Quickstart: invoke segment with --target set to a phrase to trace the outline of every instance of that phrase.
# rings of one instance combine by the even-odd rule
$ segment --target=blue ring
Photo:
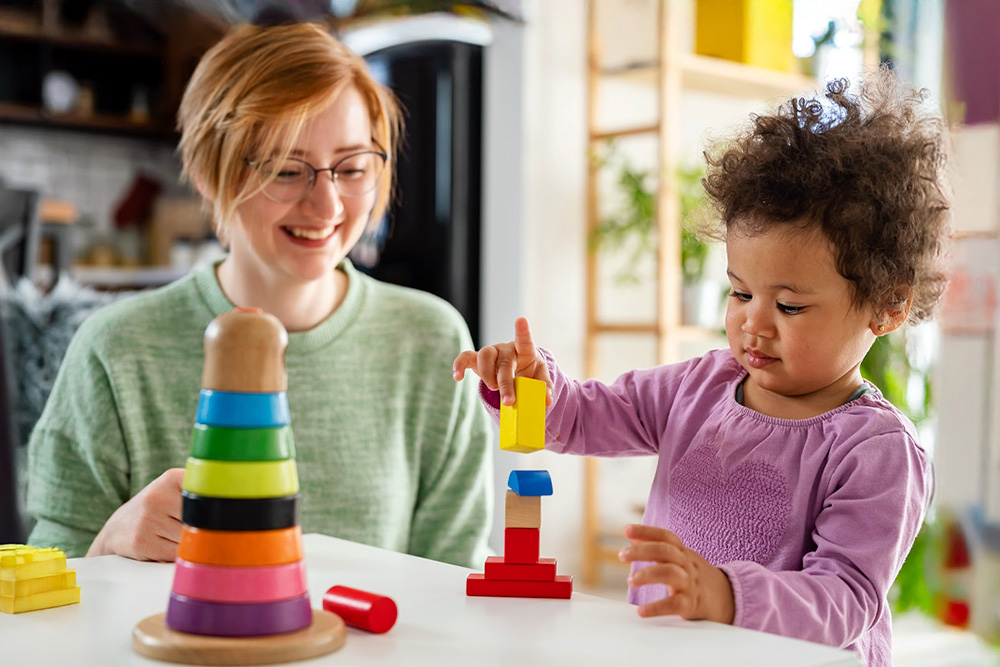
[[[290,425],[290,418],[286,392],[267,393],[229,392],[201,389],[196,418],[196,422],[208,426],[243,428],[272,428]]]

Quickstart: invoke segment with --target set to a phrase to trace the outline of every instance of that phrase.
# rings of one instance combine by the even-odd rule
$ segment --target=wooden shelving
[[[819,86],[815,79],[794,73],[780,72],[679,51],[681,15],[679,3],[666,0],[648,3],[655,7],[657,56],[648,61],[612,68],[602,66],[596,0],[587,0],[588,104],[588,155],[598,155],[603,142],[622,137],[650,135],[658,142],[658,173],[676,174],[680,140],[681,97],[686,93],[699,92],[764,102],[810,92]],[[674,179],[660,177],[655,198],[657,237],[655,292],[655,318],[651,321],[620,322],[603,320],[598,295],[598,253],[588,249],[586,268],[587,328],[585,343],[585,373],[588,378],[600,376],[599,339],[604,336],[647,335],[655,338],[658,364],[679,360],[680,344],[720,339],[719,330],[684,325],[681,319],[681,243],[680,196]],[[583,584],[597,585],[601,563],[618,563],[617,551],[622,541],[619,530],[604,530],[599,493],[600,469],[598,459],[585,460]],[[640,125],[608,128],[597,119],[602,83],[609,78],[623,78],[654,89],[658,103],[654,120]],[[587,239],[599,223],[598,161],[588,159],[587,196]]]
[[[225,32],[225,27],[207,20],[193,9],[160,7],[154,14],[164,18],[161,22],[130,8],[95,3],[83,17],[67,18],[84,5],[66,0],[36,0],[13,7],[0,7],[0,77],[6,84],[0,88],[0,122],[131,136],[175,141],[174,118],[185,83],[200,55]],[[78,107],[70,113],[49,113],[43,101],[43,80],[52,71],[65,71],[80,85]]]

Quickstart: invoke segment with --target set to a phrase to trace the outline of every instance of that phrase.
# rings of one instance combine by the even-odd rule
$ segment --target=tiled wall
[[[169,142],[127,137],[8,125],[0,125],[0,181],[9,186],[34,188],[42,191],[43,195],[71,201],[78,207],[83,225],[100,232],[112,229],[114,210],[129,188],[137,174],[142,173],[152,177],[164,186],[163,194],[181,194],[188,191],[188,187],[179,185],[179,161],[175,155],[175,146]]]

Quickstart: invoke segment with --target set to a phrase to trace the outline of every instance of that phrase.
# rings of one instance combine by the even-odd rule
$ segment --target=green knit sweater
[[[339,267],[349,275],[349,289],[342,304],[325,322],[306,332],[290,334],[286,356],[288,395],[301,489],[300,522],[304,532],[317,532],[437,560],[480,567],[486,556],[492,497],[491,425],[478,403],[476,382],[455,383],[450,370],[456,354],[472,347],[466,324],[449,304],[429,294],[376,281],[345,262]],[[183,466],[188,455],[201,383],[204,331],[212,319],[234,307],[221,290],[212,267],[205,267],[166,287],[117,302],[95,313],[82,324],[70,345],[51,394],[29,443],[27,510],[39,520],[29,539],[31,545],[58,546],[70,556],[82,556],[111,513],[168,468]]]

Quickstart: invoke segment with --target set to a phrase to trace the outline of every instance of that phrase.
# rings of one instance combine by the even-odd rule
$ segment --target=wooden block
[[[523,528],[505,528],[504,560],[506,563],[529,564],[536,564],[539,560],[539,543],[540,533],[539,529]]]
[[[66,567],[66,559],[64,553],[56,548],[44,548],[15,544],[0,545],[0,581],[17,581],[42,577],[65,571]]]
[[[558,575],[554,581],[512,581],[487,579],[483,573],[472,573],[467,579],[467,596],[474,596],[547,598],[570,599],[572,592],[572,575]]]
[[[550,474],[544,470],[512,470],[508,479],[508,487],[521,496],[545,496],[554,494]]]
[[[72,588],[48,591],[31,595],[14,597],[0,596],[0,612],[14,614],[44,609],[78,603],[80,599],[80,587],[76,586]]]
[[[542,581],[555,581],[557,574],[557,564],[555,558],[540,558],[536,564],[507,563],[502,556],[488,557],[485,566],[485,578],[491,580]]]
[[[514,381],[516,397],[514,405],[500,405],[500,450],[528,453],[543,450],[545,440],[545,413],[546,385],[544,381],[523,377],[516,377]]]
[[[505,528],[540,528],[541,514],[541,496],[520,496],[512,490],[507,490],[505,502]]]
[[[16,598],[57,590],[67,589],[76,587],[76,573],[72,570],[67,570],[59,573],[41,577],[17,581],[0,581],[0,596]]]

